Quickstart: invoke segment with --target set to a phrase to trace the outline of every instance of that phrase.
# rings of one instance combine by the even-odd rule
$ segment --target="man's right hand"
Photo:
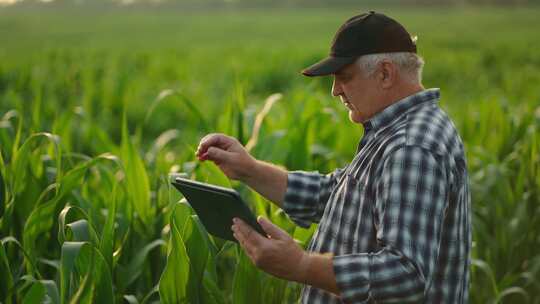
[[[285,194],[287,186],[287,171],[271,164],[257,160],[249,154],[245,148],[235,138],[222,134],[214,133],[208,135],[201,139],[196,155],[200,161],[210,160],[214,162],[224,173],[229,178],[241,181],[249,186],[265,197],[279,206],[282,204]]]
[[[256,159],[252,157],[237,139],[220,133],[213,133],[207,135],[201,139],[196,154],[196,155],[200,161],[210,160],[214,162],[224,173],[229,178],[245,182],[249,178],[257,163]]]

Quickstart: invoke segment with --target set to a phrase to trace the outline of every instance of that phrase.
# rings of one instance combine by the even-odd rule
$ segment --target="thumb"
[[[217,163],[217,164],[222,163],[230,158],[230,152],[220,149],[216,147],[210,147],[207,151],[206,155],[208,159],[213,161]]]
[[[259,216],[257,220],[258,222],[266,233],[274,239],[283,239],[289,235],[283,230],[276,225],[271,222],[267,219],[260,216]]]

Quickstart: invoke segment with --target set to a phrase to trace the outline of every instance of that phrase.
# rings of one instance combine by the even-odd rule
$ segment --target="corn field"
[[[175,174],[187,174],[190,178],[237,189],[256,214],[268,217],[306,247],[316,226],[305,229],[295,226],[281,210],[242,184],[227,179],[214,164],[196,161],[195,151],[201,137],[210,132],[221,132],[237,137],[255,157],[295,170],[327,172],[352,160],[363,127],[349,123],[346,109],[330,95],[331,78],[303,78],[298,71],[326,55],[334,32],[344,20],[363,9],[306,9],[170,10],[164,9],[52,7],[0,7],[0,303],[297,303],[302,286],[273,277],[257,270],[236,244],[210,236],[187,203],[168,181]],[[441,88],[441,106],[451,115],[464,141],[471,179],[473,226],[472,303],[540,303],[540,51],[538,8],[437,7],[400,9],[383,8],[419,37],[418,50],[425,60],[424,86]]]

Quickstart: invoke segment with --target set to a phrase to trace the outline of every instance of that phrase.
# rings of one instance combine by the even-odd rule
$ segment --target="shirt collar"
[[[378,129],[387,125],[396,118],[407,112],[412,108],[420,104],[427,102],[436,102],[440,97],[440,89],[436,88],[431,89],[427,89],[406,97],[396,102],[385,108],[367,121],[363,123],[365,132],[375,129]]]

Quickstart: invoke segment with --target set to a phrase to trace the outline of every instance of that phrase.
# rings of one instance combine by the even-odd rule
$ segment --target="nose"
[[[343,93],[341,86],[335,78],[334,78],[332,86],[332,94],[335,98]]]

